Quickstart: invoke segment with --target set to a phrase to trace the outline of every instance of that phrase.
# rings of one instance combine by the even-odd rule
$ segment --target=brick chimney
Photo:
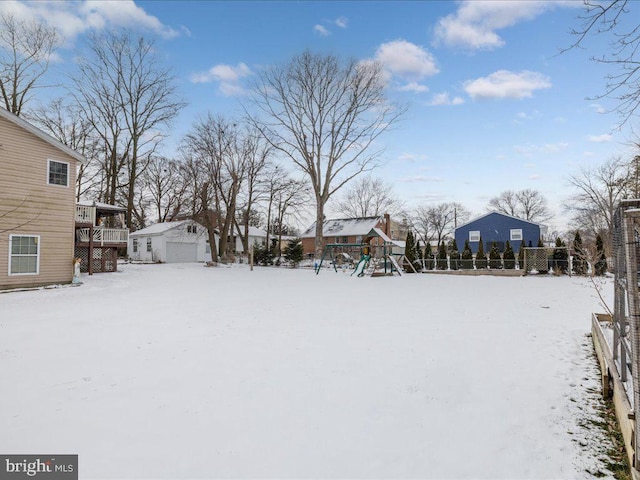
[[[385,224],[384,228],[384,232],[387,236],[387,237],[391,238],[391,232],[390,215],[387,213],[385,213],[384,216]]]

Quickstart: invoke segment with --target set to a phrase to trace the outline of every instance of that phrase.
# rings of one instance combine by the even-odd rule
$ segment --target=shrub
[[[447,254],[445,245],[444,241],[442,241],[439,246],[437,255],[436,256],[436,264],[438,270],[445,270],[448,268],[447,261]]]
[[[489,267],[492,269],[502,269],[502,260],[497,245],[495,241],[493,241],[489,254]]]
[[[425,270],[433,270],[434,266],[434,256],[431,247],[430,243],[428,243],[425,248],[423,257],[424,259],[424,266]]]
[[[476,270],[477,269],[485,269],[487,266],[487,259],[486,255],[484,251],[484,247],[482,239],[480,236],[478,250],[476,254],[475,263]]]
[[[511,245],[507,239],[506,243],[505,248],[503,255],[504,269],[514,269],[516,262],[515,258],[515,254]]]
[[[568,271],[568,253],[566,248],[559,248],[565,246],[564,242],[558,237],[556,240],[556,248],[553,253],[552,257],[552,261],[553,269],[555,273],[564,274]]]
[[[470,248],[468,240],[466,240],[463,251],[462,251],[460,267],[462,269],[473,269],[473,254]]]
[[[451,244],[449,255],[449,264],[451,270],[458,270],[459,266],[460,258],[460,253],[458,250],[457,244],[455,238],[454,238]]]
[[[304,254],[302,243],[300,239],[294,239],[290,240],[284,250],[284,255],[285,259],[289,262],[295,267],[303,260]]]
[[[579,231],[576,231],[574,238],[573,245],[573,262],[572,266],[573,272],[577,275],[586,275],[588,268],[586,257],[581,237]]]

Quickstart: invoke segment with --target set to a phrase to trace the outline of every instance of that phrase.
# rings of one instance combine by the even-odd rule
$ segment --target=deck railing
[[[76,205],[75,218],[75,223],[89,223],[95,226],[96,216],[96,209],[94,206]]]
[[[99,227],[95,227],[93,231],[93,242],[101,245],[108,244],[127,244],[129,231],[128,229],[116,229]],[[90,237],[90,228],[82,228],[76,230],[76,238],[79,243],[89,243]]]

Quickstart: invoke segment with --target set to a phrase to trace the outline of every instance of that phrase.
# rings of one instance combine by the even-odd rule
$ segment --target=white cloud
[[[536,154],[541,153],[546,154],[553,153],[557,153],[565,150],[569,147],[569,143],[565,142],[560,142],[558,143],[551,143],[539,145],[530,144],[520,145],[515,146],[514,149],[516,152],[526,157],[529,157]],[[528,167],[530,164],[527,164]]]
[[[244,89],[240,84],[242,78],[252,75],[252,72],[246,64],[241,62],[234,66],[233,65],[219,64],[214,66],[207,71],[193,74],[191,77],[191,83],[202,83],[219,82],[219,91],[226,96],[238,96],[246,93]]]
[[[347,28],[348,24],[348,21],[346,17],[340,17],[335,20],[335,25],[341,28]]]
[[[541,175],[537,174],[534,174],[529,176],[529,179],[533,180],[537,180],[541,179]]]
[[[14,1],[0,2],[0,12],[12,12],[19,18],[27,20],[33,19],[44,22],[58,29],[67,41],[73,41],[79,34],[92,30],[100,31],[106,28],[123,27],[133,27],[151,31],[165,38],[172,38],[178,36],[180,32],[164,24],[156,17],[147,13],[132,0],[120,0],[116,2],[105,0],[88,0],[77,2],[57,2],[51,1],[31,2]]]
[[[601,113],[602,114],[607,113],[607,111],[602,105],[595,103],[596,104],[591,104],[590,107],[594,109],[597,113]]]
[[[379,46],[376,52],[375,59],[381,63],[389,73],[403,79],[415,82],[438,73],[439,71],[435,63],[435,59],[427,50],[413,43],[403,40],[396,40],[391,42],[385,43]]]
[[[410,176],[399,179],[399,182],[405,183],[424,182],[441,182],[444,180],[440,177],[429,176],[421,175],[413,175],[415,176]]]
[[[604,134],[600,135],[592,135],[588,137],[588,141],[595,143],[606,143],[612,141],[613,137],[612,135],[608,134]]]
[[[320,35],[321,36],[327,36],[331,34],[331,33],[328,29],[323,26],[319,24],[316,24],[313,28],[314,32]]]
[[[539,73],[529,71],[513,72],[506,70],[499,70],[486,77],[468,81],[464,83],[464,88],[471,98],[475,100],[480,99],[518,99],[532,97],[534,91],[541,89],[550,88],[552,85],[549,78]]]
[[[431,106],[457,105],[464,104],[464,99],[460,97],[455,96],[452,100],[447,92],[443,92],[434,95],[428,105]]]
[[[413,92],[420,93],[428,91],[430,89],[425,85],[423,85],[416,82],[411,82],[404,85],[399,86],[396,90],[408,92]]]
[[[435,28],[434,43],[454,47],[459,47],[471,49],[493,49],[503,46],[505,42],[495,31],[513,26],[520,22],[530,20],[549,10],[554,8],[563,2],[521,0],[517,1],[468,0],[461,3],[456,12],[439,20]]]

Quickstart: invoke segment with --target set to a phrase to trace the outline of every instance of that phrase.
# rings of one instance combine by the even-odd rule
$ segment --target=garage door
[[[167,242],[166,247],[167,256],[166,261],[168,263],[174,263],[197,262],[197,243],[187,243]]]

